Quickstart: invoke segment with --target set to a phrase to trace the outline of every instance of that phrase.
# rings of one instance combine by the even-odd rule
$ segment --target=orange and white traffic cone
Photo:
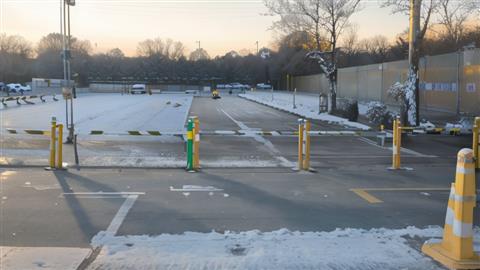
[[[447,214],[442,242],[427,241],[422,248],[422,252],[451,269],[480,269],[480,256],[474,251],[473,244],[473,220],[474,208],[476,205],[476,188],[475,165],[473,153],[472,149],[462,149],[458,155],[456,175],[456,180],[452,187],[448,205]]]

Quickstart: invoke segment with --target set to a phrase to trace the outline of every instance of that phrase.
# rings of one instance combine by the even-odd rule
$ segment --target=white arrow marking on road
[[[178,189],[171,186],[170,189],[170,191],[179,192],[218,192],[223,191],[223,189],[219,189],[215,187],[211,186],[205,186],[187,185],[183,185],[181,189]]]

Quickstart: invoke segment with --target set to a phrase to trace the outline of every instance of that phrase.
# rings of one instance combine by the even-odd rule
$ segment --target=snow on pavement
[[[317,97],[310,95],[297,93],[295,99],[296,109],[293,108],[293,93],[279,92],[274,92],[272,101],[272,93],[266,92],[248,92],[239,96],[265,105],[297,114],[310,119],[320,120],[345,126],[365,130],[370,130],[369,126],[360,123],[348,121],[347,119],[325,113],[318,114],[319,102]]]
[[[338,229],[332,232],[294,232],[284,229],[272,232],[253,231],[238,233],[231,232],[219,233],[199,233],[187,232],[181,235],[137,236],[109,236],[103,231],[91,240],[94,247],[103,246],[102,250],[97,258],[88,269],[100,269],[104,270],[117,269],[277,269],[416,269],[424,270],[441,268],[409,243],[413,239],[422,243],[425,239],[442,237],[442,227],[431,227],[423,229],[409,227],[401,230],[377,229],[368,230],[356,229]]]
[[[180,94],[144,95],[98,94],[88,94],[79,96],[74,102],[74,121],[77,132],[81,134],[87,133],[93,130],[102,130],[110,132],[123,132],[131,130],[138,130],[142,131],[155,130],[166,132],[182,132],[193,99],[191,95]],[[62,98],[59,102],[38,103],[34,105],[26,105],[4,108],[0,110],[2,128],[31,129],[37,129],[46,130],[50,128],[50,121],[52,116],[56,116],[58,122],[66,123],[65,119],[65,102]]]
[[[91,249],[87,248],[74,248],[52,247],[4,247],[0,246],[0,270],[19,270],[52,269],[56,270],[60,269],[65,270],[75,270],[83,260],[90,253]]]

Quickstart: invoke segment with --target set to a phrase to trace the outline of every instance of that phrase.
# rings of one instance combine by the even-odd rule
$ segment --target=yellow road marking
[[[354,192],[356,194],[368,202],[373,204],[382,203],[384,202],[374,196],[370,194],[366,191],[361,189],[351,189],[350,191]]]
[[[382,203],[383,203],[383,201],[372,195],[367,191],[393,191],[391,192],[398,191],[450,191],[450,189],[446,188],[358,188],[356,189],[351,189],[349,190],[353,192],[368,202],[373,204]]]

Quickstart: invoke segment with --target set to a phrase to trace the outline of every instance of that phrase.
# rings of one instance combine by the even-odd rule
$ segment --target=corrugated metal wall
[[[428,56],[421,59],[420,72],[420,96],[421,108],[426,110],[439,111],[454,113],[461,112],[473,114],[480,114],[480,48],[463,52],[432,56]],[[408,61],[397,61],[385,63],[339,69],[338,78],[338,96],[363,101],[380,101],[392,105],[397,104],[388,94],[387,89],[396,82],[402,82],[407,78]],[[300,91],[318,92],[329,93],[328,81],[323,74],[297,77],[293,80],[294,88]]]

